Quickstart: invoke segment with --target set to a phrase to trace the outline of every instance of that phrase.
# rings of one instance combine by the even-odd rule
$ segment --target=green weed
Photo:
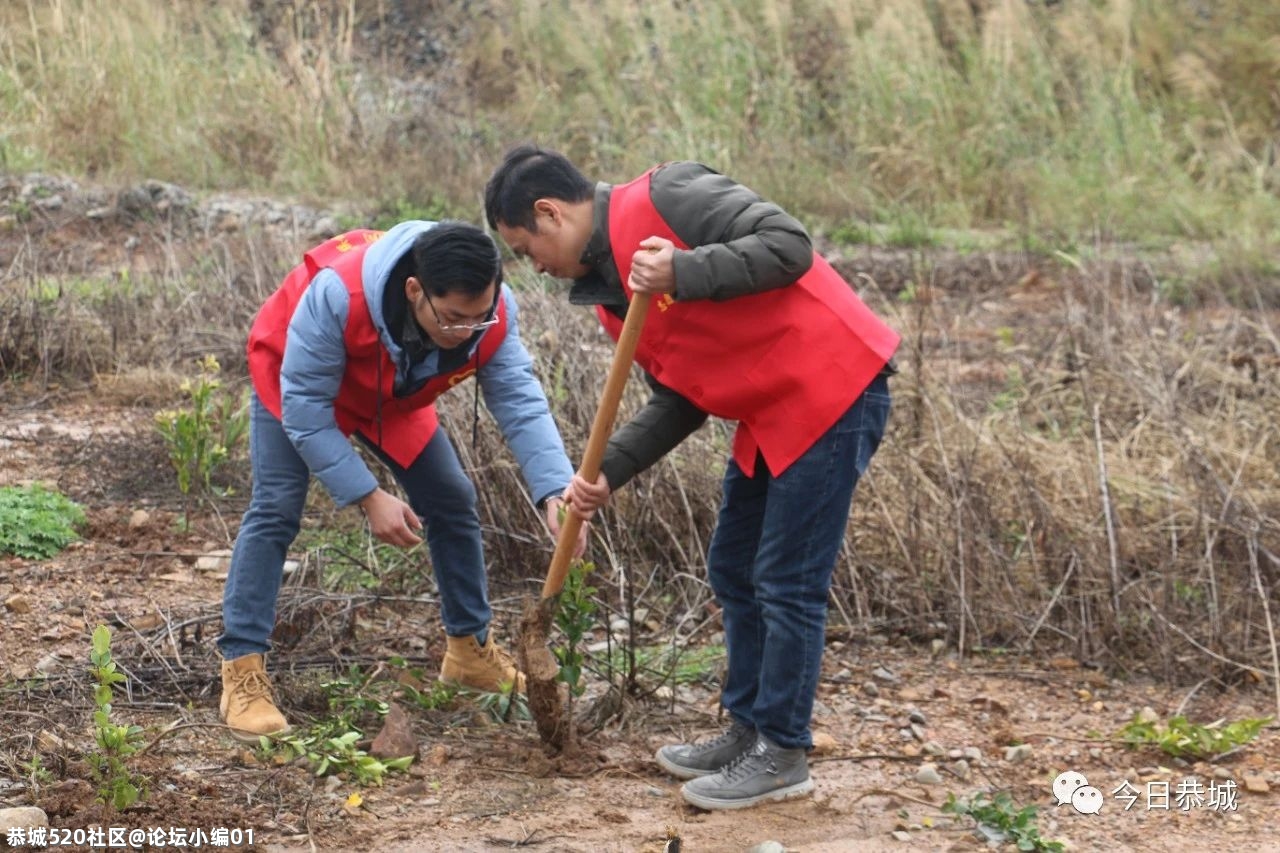
[[[95,741],[97,750],[86,757],[98,786],[98,799],[111,808],[122,810],[147,797],[146,778],[131,773],[127,759],[139,750],[143,730],[140,726],[115,724],[111,719],[114,685],[125,681],[126,677],[118,671],[111,654],[111,631],[106,625],[99,625],[92,634],[91,671],[97,685],[94,691],[95,710],[93,716]]]
[[[0,487],[0,553],[9,554],[26,559],[42,560],[52,557],[78,538],[77,528],[84,523],[85,517],[82,508],[59,492],[37,485]]]
[[[1059,853],[1066,848],[1062,842],[1045,840],[1040,837],[1038,825],[1038,808],[1030,805],[1018,809],[1009,794],[1001,792],[990,798],[981,793],[967,800],[959,800],[951,792],[942,806],[942,812],[973,818],[977,824],[979,832],[990,842],[998,844],[1013,843],[1018,851],[1045,851],[1049,853]]]
[[[247,437],[248,423],[247,407],[221,391],[220,366],[215,356],[209,355],[198,361],[198,377],[182,381],[181,390],[189,397],[186,407],[158,411],[154,417],[156,427],[165,441],[184,504],[184,528],[190,525],[190,497],[193,487],[201,487],[207,495],[214,492],[211,475]]]
[[[1229,723],[1220,720],[1204,725],[1189,722],[1185,716],[1176,716],[1163,723],[1157,721],[1145,722],[1136,717],[1119,732],[1120,740],[1131,748],[1154,745],[1170,756],[1198,759],[1208,759],[1251,742],[1273,718],[1249,718]]]

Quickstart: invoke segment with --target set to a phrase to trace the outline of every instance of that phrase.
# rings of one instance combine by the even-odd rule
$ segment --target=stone
[[[1136,714],[1135,722],[1143,724],[1153,724],[1159,722],[1159,715],[1149,706],[1145,706]]]
[[[833,736],[826,732],[817,732],[812,735],[813,747],[812,751],[814,755],[829,755],[835,753],[839,748],[839,743]]]
[[[913,709],[908,713],[908,718],[910,722],[921,725],[927,725],[927,719],[923,713],[917,709]]]
[[[20,614],[30,613],[31,607],[29,600],[26,596],[19,593],[15,593],[7,598],[4,603],[6,609],[12,612]]]
[[[1270,786],[1264,777],[1260,774],[1245,773],[1242,778],[1243,789],[1252,793],[1265,794],[1270,792]]]
[[[416,758],[418,751],[418,740],[413,731],[411,720],[402,708],[395,702],[390,702],[383,726],[370,747],[370,754],[380,758],[393,759],[411,755]]]
[[[786,853],[786,849],[780,842],[769,840],[756,845],[750,848],[746,853]]]
[[[145,509],[135,509],[131,514],[128,523],[128,528],[132,530],[137,530],[146,526],[149,524],[151,516]]]
[[[1019,763],[1031,757],[1032,753],[1032,747],[1028,744],[1020,744],[1005,748],[1005,760],[1012,763]]]
[[[33,828],[48,828],[49,822],[47,815],[43,810],[37,807],[15,807],[0,809],[0,840],[7,838],[11,829],[18,829],[27,830]]]
[[[909,843],[912,841],[912,837],[909,832],[902,830],[896,830],[892,832],[893,839],[894,837],[898,842]]]
[[[962,781],[966,781],[970,778],[971,772],[969,764],[962,759],[952,762],[951,769],[958,779]]]
[[[898,677],[884,667],[877,667],[871,671],[872,677],[878,681],[888,684],[897,684],[900,680]]]
[[[971,746],[969,747],[965,747],[962,751],[962,757],[967,760],[973,762],[981,761],[983,756],[980,748]]]
[[[943,781],[941,776],[936,766],[931,763],[924,763],[917,771],[915,775],[915,782],[927,785],[940,785]]]

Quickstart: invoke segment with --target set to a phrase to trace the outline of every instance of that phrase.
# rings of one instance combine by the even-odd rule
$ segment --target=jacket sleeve
[[[804,227],[777,205],[766,201],[752,190],[698,163],[678,162],[661,167],[651,178],[651,193],[655,207],[689,249],[675,252],[676,299],[683,301],[698,299],[723,300],[779,288],[793,283],[813,265],[813,242]]]
[[[283,426],[290,440],[310,470],[330,493],[338,506],[346,506],[363,498],[378,486],[377,480],[336,423],[334,405],[347,364],[344,333],[349,311],[349,296],[339,277],[330,270],[323,270],[305,291],[290,321],[281,372]]]
[[[573,467],[567,456],[561,436],[554,421],[544,392],[533,372],[532,359],[519,336],[517,303],[511,291],[504,285],[503,294],[507,309],[507,334],[492,359],[477,372],[487,408],[494,416],[508,445],[516,457],[535,503],[560,493],[567,487],[573,473]]]
[[[609,439],[601,469],[611,489],[616,490],[654,464],[706,421],[708,415],[675,391],[661,384],[646,373],[644,377],[654,392],[645,406]]]

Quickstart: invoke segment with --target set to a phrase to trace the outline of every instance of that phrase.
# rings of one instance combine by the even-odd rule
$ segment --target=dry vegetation
[[[1064,652],[1110,669],[1146,671],[1168,680],[1264,681],[1275,677],[1275,620],[1280,618],[1280,501],[1276,313],[1219,307],[1192,310],[1168,303],[1141,267],[1115,263],[1066,264],[1028,255],[987,255],[977,277],[970,259],[918,252],[914,277],[902,282],[870,253],[836,258],[869,300],[904,332],[892,430],[859,494],[833,596],[833,625],[943,639],[967,652]],[[297,247],[275,235],[256,233],[210,243],[171,236],[159,255],[173,264],[161,270],[101,277],[51,275],[57,259],[19,253],[5,278],[1,360],[11,381],[94,383],[104,392],[152,406],[166,394],[162,377],[183,373],[196,355],[214,353],[234,381],[243,376],[242,332],[263,295],[292,262]],[[704,551],[718,499],[720,460],[728,450],[729,426],[713,422],[619,498],[599,532],[596,560],[606,569],[612,607],[647,606],[680,633],[692,633],[706,622]],[[611,349],[586,312],[574,310],[519,269],[523,331],[572,454],[580,455]],[[537,517],[528,506],[517,470],[483,409],[478,444],[470,444],[471,395],[450,395],[444,410],[465,461],[477,471],[493,563],[508,580],[543,573]],[[640,383],[633,384],[626,406],[640,404]]]

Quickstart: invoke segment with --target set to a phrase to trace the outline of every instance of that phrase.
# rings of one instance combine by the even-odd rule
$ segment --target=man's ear
[[[540,216],[544,216],[549,217],[554,224],[559,224],[563,217],[563,212],[561,204],[558,200],[546,197],[535,200],[533,208],[535,219]]]
[[[422,299],[424,292],[420,281],[414,276],[408,276],[405,281],[405,294],[410,303],[415,305]]]

